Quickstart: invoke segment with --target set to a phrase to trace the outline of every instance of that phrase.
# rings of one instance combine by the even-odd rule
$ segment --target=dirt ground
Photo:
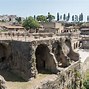
[[[34,89],[39,86],[44,82],[51,79],[51,80],[57,77],[57,75],[53,74],[41,74],[41,73],[37,75],[36,79],[34,79],[28,82],[25,81],[21,78],[9,71],[0,71],[0,75],[1,75],[5,78],[6,82],[7,89]]]

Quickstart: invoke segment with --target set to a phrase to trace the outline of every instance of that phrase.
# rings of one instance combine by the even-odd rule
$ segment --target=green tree
[[[74,19],[74,15],[72,15],[72,21],[76,20]]]
[[[48,14],[47,18],[50,23],[53,19],[55,19],[55,16],[51,15],[49,11]]]
[[[36,20],[36,16],[34,14],[34,20]]]
[[[79,16],[79,21],[83,21],[83,14],[82,12]]]
[[[15,18],[18,23],[21,23],[21,17],[16,17],[18,18]]]
[[[62,20],[62,15],[60,15],[60,20]]]
[[[38,29],[40,25],[35,19],[34,21],[34,18],[30,16],[31,17],[26,18],[23,23],[23,28],[24,26],[26,30],[33,29]]]
[[[59,21],[59,13],[57,13],[57,21]]]
[[[71,20],[70,19],[70,13],[69,12],[67,17],[66,20],[67,21]]]
[[[47,17],[43,15],[38,15],[37,18],[38,21],[42,22],[46,22],[48,20],[46,19]]]
[[[89,79],[85,81],[84,82],[83,84],[86,89],[89,89]]]
[[[66,14],[63,15],[63,19],[65,22],[66,18]]]
[[[78,15],[75,15],[75,22],[78,22]]]
[[[89,14],[87,17],[87,22],[89,22]]]

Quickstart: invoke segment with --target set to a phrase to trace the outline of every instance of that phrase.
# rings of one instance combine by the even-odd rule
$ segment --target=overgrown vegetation
[[[24,26],[26,30],[32,29],[36,29],[40,27],[40,25],[37,20],[36,21],[33,17],[29,16],[31,17],[26,18],[23,23],[23,28]]]
[[[84,81],[83,84],[84,88],[82,89],[89,89],[89,71],[87,71],[85,75]]]

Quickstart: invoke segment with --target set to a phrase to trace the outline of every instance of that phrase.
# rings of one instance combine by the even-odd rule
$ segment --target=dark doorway
[[[46,44],[42,44],[38,45],[38,46],[35,52],[36,60],[36,65],[38,72],[42,72],[42,71],[46,70],[46,63],[48,59],[48,54],[50,50],[49,49]]]

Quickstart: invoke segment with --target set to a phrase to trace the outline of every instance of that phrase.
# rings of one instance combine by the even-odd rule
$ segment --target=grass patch
[[[83,87],[84,85],[83,89],[89,89],[89,70],[87,70],[87,72],[85,74],[83,82]]]
[[[7,30],[0,30],[0,32],[7,32]]]

